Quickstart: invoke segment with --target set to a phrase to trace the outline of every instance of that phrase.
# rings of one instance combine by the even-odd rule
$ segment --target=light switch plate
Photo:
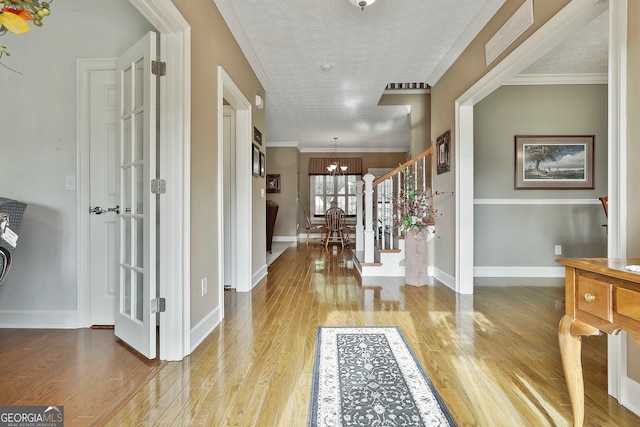
[[[75,191],[76,189],[76,179],[75,175],[67,175],[65,179],[65,186],[67,191]]]

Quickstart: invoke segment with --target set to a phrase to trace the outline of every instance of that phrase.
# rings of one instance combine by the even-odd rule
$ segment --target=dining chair
[[[322,224],[318,224],[316,225],[312,224],[306,208],[303,208],[306,224],[306,244],[308,245],[309,240],[309,236],[311,232],[320,232],[321,236],[321,241],[324,237],[324,232],[325,226]]]
[[[338,207],[330,207],[325,214],[325,220],[326,232],[325,247],[327,247],[330,242],[340,243],[343,250],[346,242],[347,241],[344,234],[346,217],[344,211]]]

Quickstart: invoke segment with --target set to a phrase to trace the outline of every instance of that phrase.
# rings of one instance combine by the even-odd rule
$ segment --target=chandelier
[[[375,2],[377,0],[349,0],[350,3],[357,7],[360,7],[363,11],[365,7],[369,6]]]
[[[326,167],[329,172],[333,175],[339,174],[343,174],[347,171],[348,167],[347,165],[340,165],[340,164],[337,158],[337,142],[338,138],[334,136],[334,160],[330,165]]]

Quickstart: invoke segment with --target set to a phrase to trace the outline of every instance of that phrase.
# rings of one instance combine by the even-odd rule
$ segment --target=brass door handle
[[[596,296],[592,294],[588,293],[585,293],[584,297],[585,301],[590,302],[594,301],[596,298]]]

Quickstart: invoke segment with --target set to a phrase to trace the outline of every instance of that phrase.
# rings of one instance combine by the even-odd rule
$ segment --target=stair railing
[[[403,184],[403,172],[413,180],[413,188],[431,195],[431,180],[432,148],[427,150],[377,179],[371,174],[367,174],[363,177],[364,185],[364,206],[363,210],[364,222],[363,236],[358,236],[359,230],[356,230],[356,239],[364,242],[364,263],[374,263],[375,249],[397,249],[397,236],[403,236],[399,224],[399,214],[394,207]],[[362,201],[362,197],[358,197],[358,204]],[[357,244],[355,250],[361,250]]]

